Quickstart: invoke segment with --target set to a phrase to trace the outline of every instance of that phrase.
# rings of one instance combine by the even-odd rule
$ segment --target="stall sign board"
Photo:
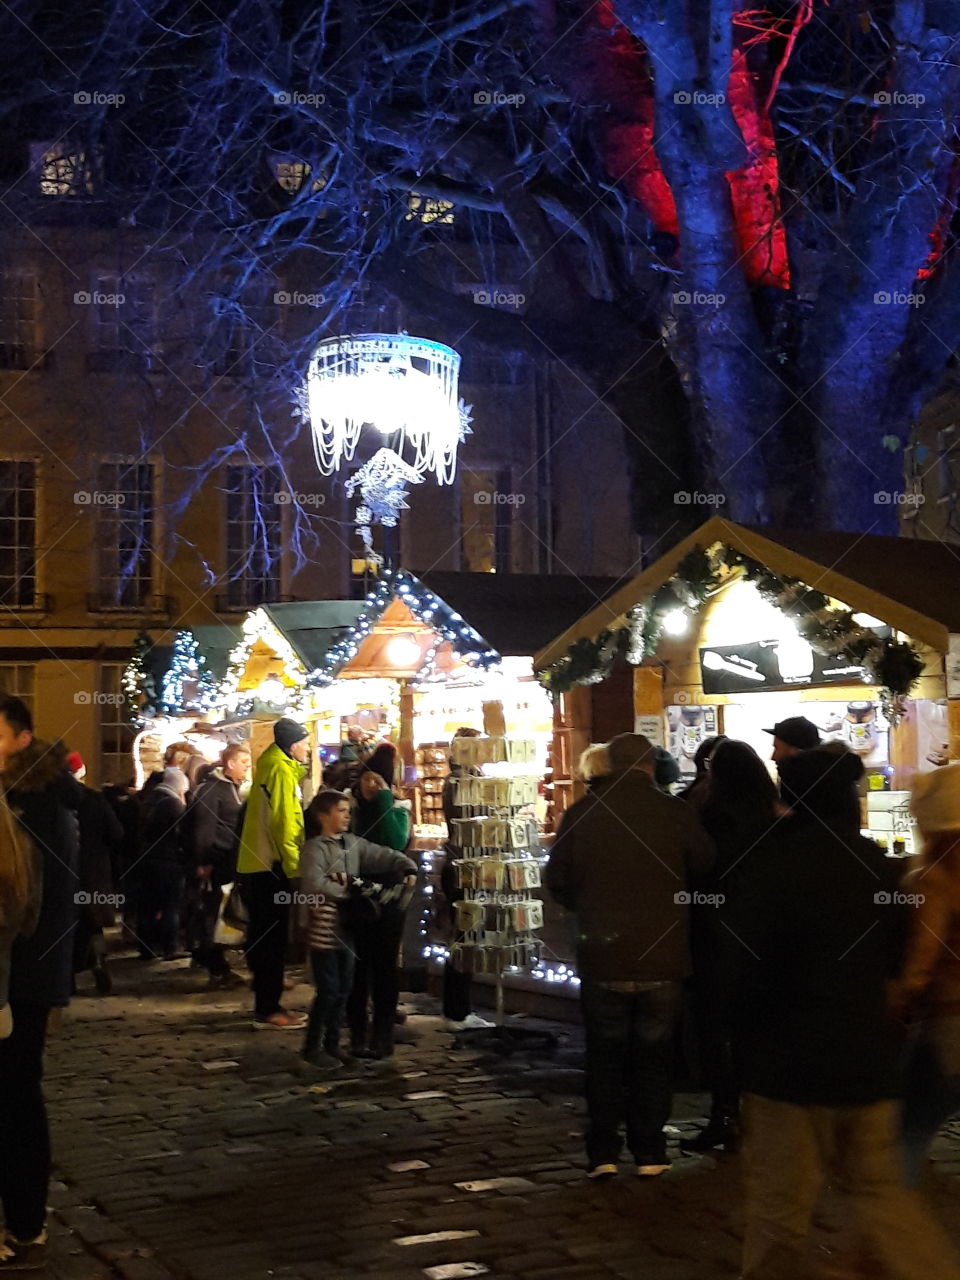
[[[665,747],[664,719],[663,714],[658,715],[639,715],[635,716],[634,732],[644,736],[656,746]]]
[[[704,647],[699,649],[703,691],[705,695],[722,694],[736,694],[756,690],[837,683],[848,684],[864,681],[866,673],[862,667],[849,664],[841,657],[824,656],[803,645],[782,645],[780,641],[773,639],[742,644]]]

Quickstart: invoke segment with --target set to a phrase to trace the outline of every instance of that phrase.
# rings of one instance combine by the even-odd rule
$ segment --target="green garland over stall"
[[[571,646],[563,658],[537,674],[540,682],[555,698],[579,684],[597,684],[608,676],[619,653],[636,666],[656,651],[667,614],[679,608],[697,610],[722,584],[730,572],[739,570],[744,579],[754,584],[762,598],[792,618],[800,635],[818,652],[862,666],[881,689],[881,700],[886,715],[896,721],[902,714],[902,703],[923,671],[923,660],[910,643],[878,638],[873,631],[856,623],[850,609],[832,605],[828,596],[795,578],[778,576],[757,561],[734,549],[722,546],[711,553],[697,547],[684,558],[669,581],[661,585],[650,598],[628,611],[626,626],[602,631],[594,640],[583,636]]]

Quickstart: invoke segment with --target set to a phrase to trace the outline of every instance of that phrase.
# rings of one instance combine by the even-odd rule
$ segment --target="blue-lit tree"
[[[159,10],[127,0],[109,0],[80,19],[12,0],[13,15],[37,36],[31,60],[7,42],[8,131],[26,137],[70,137],[86,158],[90,189],[110,220],[152,231],[154,250],[181,261],[184,283],[208,280],[209,317],[194,326],[228,360],[241,330],[250,336],[253,382],[242,393],[261,411],[296,387],[316,338],[361,327],[386,327],[391,298],[403,303],[412,328],[454,344],[464,335],[524,359],[561,361],[619,415],[634,475],[636,527],[674,539],[700,513],[674,502],[675,491],[698,488],[726,495],[726,514],[745,521],[779,519],[893,532],[895,509],[874,504],[873,492],[903,487],[903,449],[920,409],[943,385],[960,335],[960,293],[954,261],[960,1],[774,0],[763,8],[641,0],[338,0],[237,1],[219,16],[208,6],[173,0]],[[278,342],[268,313],[250,303],[259,287],[276,278],[299,281],[316,305],[298,309],[299,330]],[[257,448],[283,465],[288,440],[262,416]]]

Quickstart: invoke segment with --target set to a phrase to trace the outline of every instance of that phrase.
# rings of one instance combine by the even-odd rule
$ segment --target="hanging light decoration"
[[[384,444],[351,482],[360,490],[361,505],[356,515],[365,543],[370,546],[370,525],[379,522],[391,526],[404,506],[405,488],[432,471],[439,484],[450,484],[455,476],[458,445],[469,431],[470,412],[458,395],[460,355],[444,344],[400,333],[349,336],[327,339],[315,349],[309,366],[307,397],[318,467],[327,476],[354,457],[362,429],[366,426],[379,432]]]

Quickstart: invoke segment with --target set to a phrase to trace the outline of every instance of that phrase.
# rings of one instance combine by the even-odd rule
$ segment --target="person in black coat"
[[[152,788],[144,804],[139,862],[126,875],[136,877],[137,907],[137,939],[140,958],[145,961],[160,958],[171,960],[178,957],[180,922],[180,901],[184,883],[185,852],[183,848],[182,826],[188,782],[183,770],[169,765],[164,770],[161,782]]]
[[[223,886],[235,880],[243,805],[240,789],[248,780],[252,762],[249,746],[245,743],[232,743],[223,750],[220,764],[209,773],[192,798],[185,818],[190,839],[191,871],[196,879],[199,910],[197,914],[198,934],[193,951],[194,960],[208,971],[212,985],[228,986],[241,984],[242,980],[232,972],[224,947],[214,941],[214,936],[221,903]]]
[[[13,1017],[13,1034],[0,1042],[0,1198],[6,1231],[0,1247],[0,1269],[38,1268],[44,1264],[46,1207],[50,1167],[50,1139],[42,1083],[46,1029],[51,1009],[69,1003],[78,875],[77,784],[68,777],[51,745],[34,738],[31,713],[20,699],[0,692],[0,778],[10,809],[39,851],[42,863],[43,885],[39,919],[32,935],[18,938],[11,949],[9,999]]]
[[[83,784],[86,771],[82,757],[75,751],[65,757],[66,768],[79,785],[79,805],[77,811],[79,827],[79,863],[82,897],[79,906],[78,922],[74,938],[74,973],[91,970],[98,994],[107,995],[113,989],[106,963],[106,949],[102,930],[115,924],[119,896],[114,890],[114,868],[123,839],[121,824],[105,797]]]
[[[903,1039],[887,1008],[886,987],[901,962],[906,919],[899,884],[900,866],[861,834],[856,784],[864,766],[853,753],[813,749],[781,762],[781,778],[795,800],[792,814],[782,818],[748,860],[728,916],[729,1014],[742,1071],[746,1216],[742,1280],[767,1280],[774,1275],[805,1274],[807,1235],[821,1185],[829,1175],[848,1196],[851,1209],[879,1260],[900,1280],[960,1280],[960,1259],[917,1195],[902,1187],[897,1141],[898,1060]]]

